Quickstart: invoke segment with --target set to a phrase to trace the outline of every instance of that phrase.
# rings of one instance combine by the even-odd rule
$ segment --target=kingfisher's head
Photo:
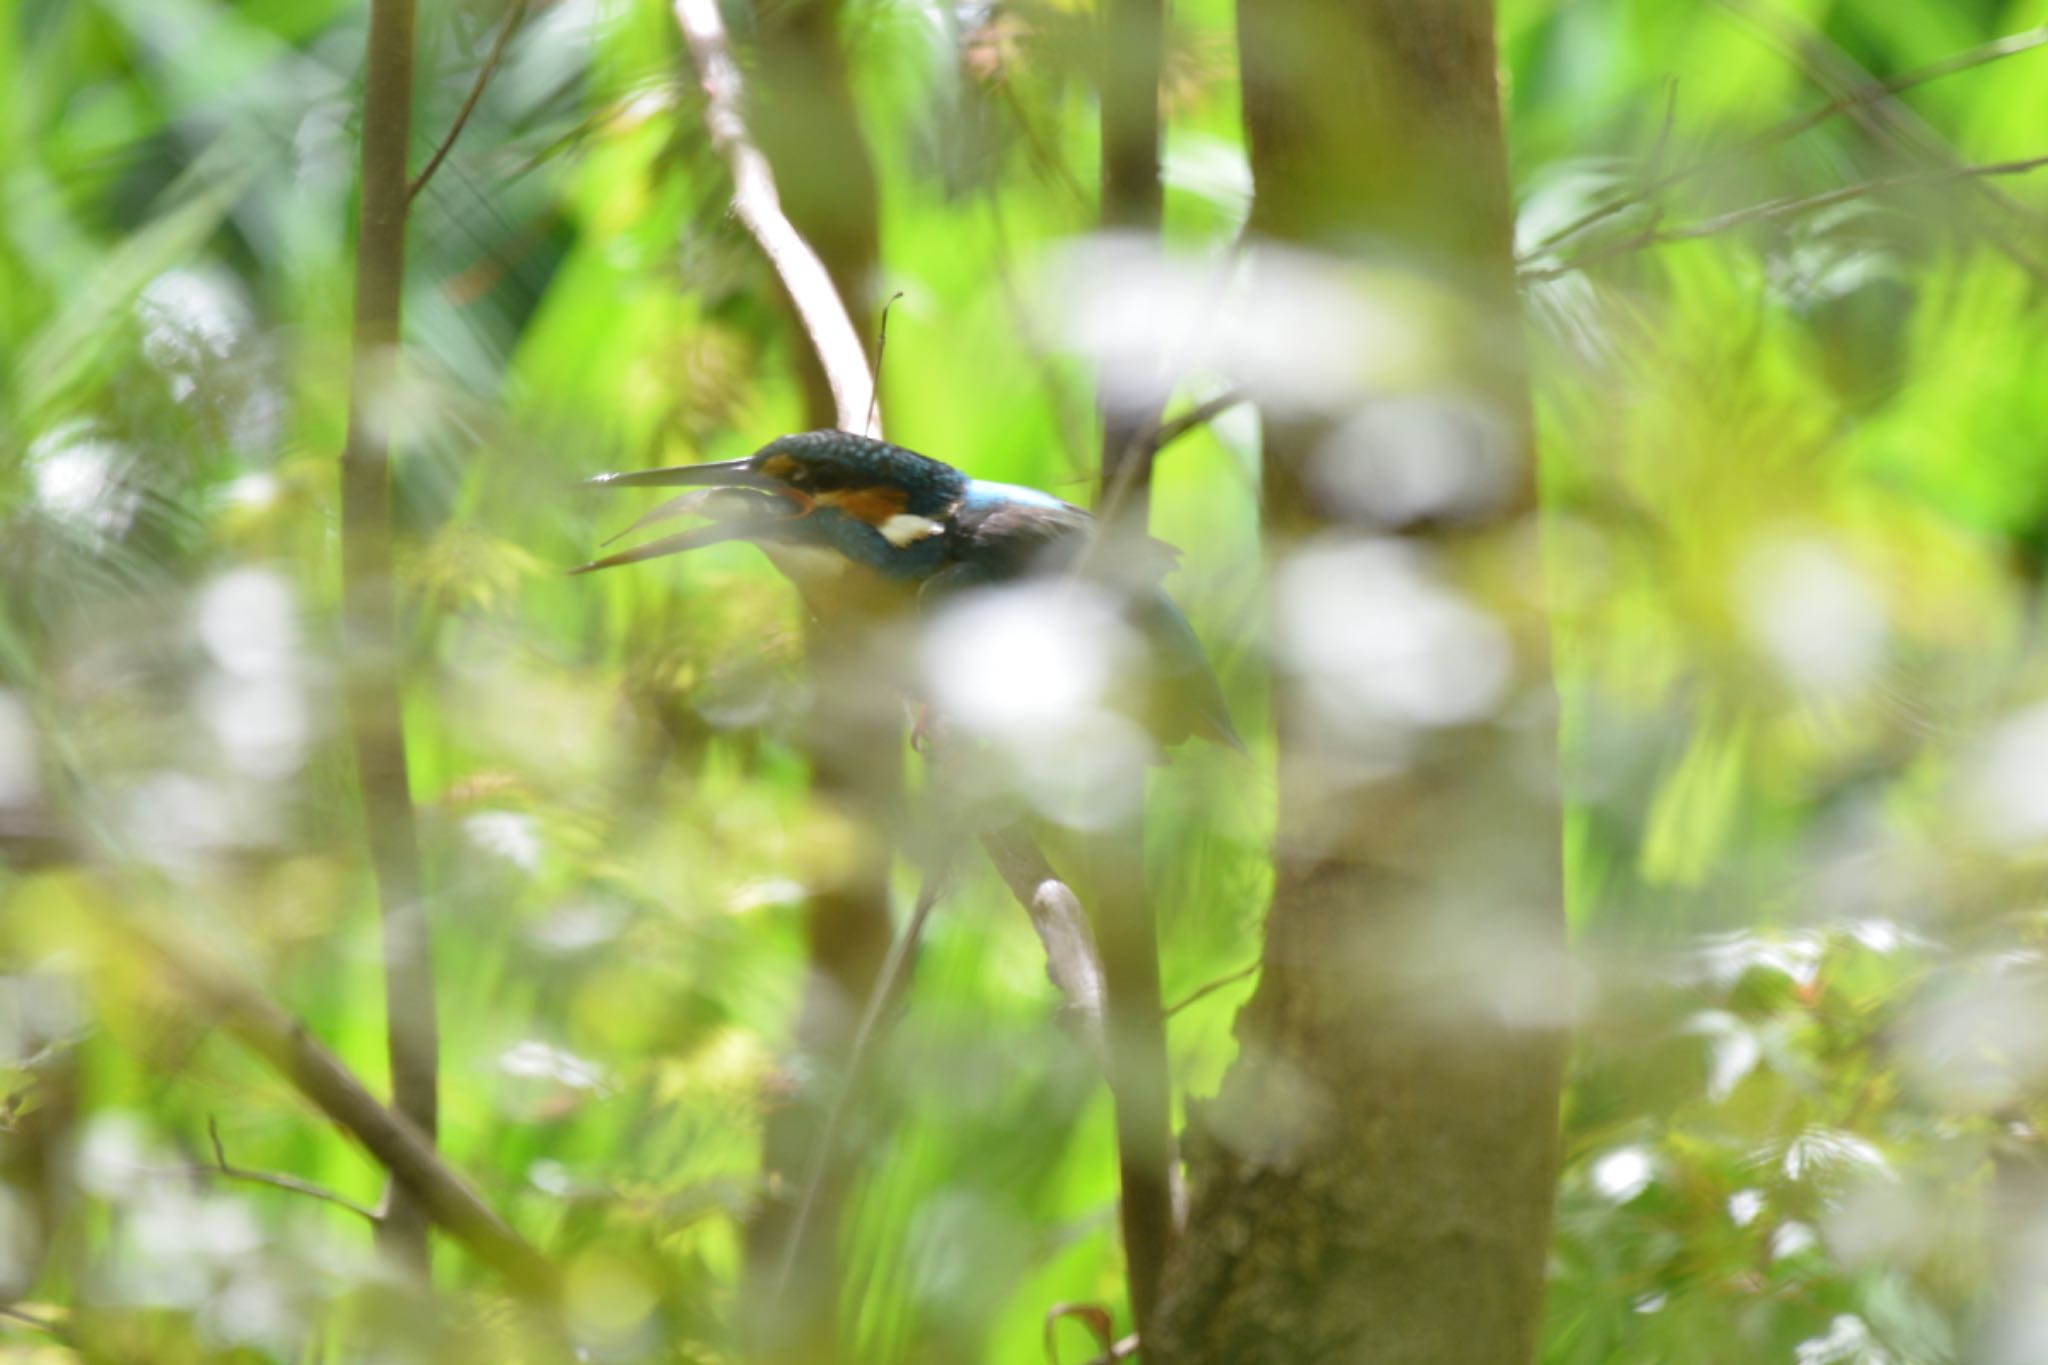
[[[968,479],[953,467],[889,443],[840,431],[815,431],[780,437],[745,459],[597,476],[591,483],[602,487],[681,486],[700,490],[672,500],[640,519],[629,530],[674,517],[694,515],[708,518],[708,524],[585,564],[577,572],[617,566],[731,540],[759,543],[780,565],[803,549],[828,551],[890,577],[917,578],[936,569],[948,514],[967,491]]]

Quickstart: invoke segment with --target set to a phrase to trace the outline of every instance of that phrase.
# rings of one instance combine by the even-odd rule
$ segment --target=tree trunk
[[[1496,87],[1490,9],[1484,0],[1247,1],[1238,13],[1258,235],[1346,258],[1432,338],[1406,393],[1390,395],[1385,376],[1306,417],[1267,409],[1268,536],[1277,560],[1275,613],[1299,609],[1289,594],[1352,591],[1334,618],[1356,632],[1394,630],[1418,606],[1337,572],[1343,564],[1380,564],[1458,617],[1513,660],[1488,706],[1378,724],[1373,760],[1360,755],[1360,717],[1333,706],[1330,679],[1282,656],[1276,696],[1281,754],[1277,871],[1258,990],[1236,1024],[1242,1051],[1214,1101],[1192,1109],[1187,1144],[1193,1200],[1146,1359],[1176,1365],[1348,1362],[1502,1365],[1531,1359],[1538,1334],[1554,1172],[1564,1019],[1563,929],[1553,703],[1535,549],[1529,406],[1510,247],[1510,203]],[[1371,416],[1379,402],[1448,397],[1483,414],[1494,447],[1518,462],[1491,494],[1408,513],[1331,493],[1330,479],[1306,476],[1343,420]],[[1375,666],[1398,671],[1413,663],[1396,651]],[[1466,677],[1426,679],[1453,689]]]

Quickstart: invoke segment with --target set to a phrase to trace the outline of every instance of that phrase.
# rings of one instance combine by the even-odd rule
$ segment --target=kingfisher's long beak
[[[621,487],[674,486],[728,488],[751,488],[774,492],[787,492],[786,485],[752,468],[750,459],[743,458],[735,460],[596,475],[586,482],[589,487]]]
[[[569,572],[579,574],[683,552],[729,541],[769,538],[775,527],[808,511],[808,500],[793,489],[751,468],[745,459],[725,462],[601,475],[588,481],[589,487],[691,486],[697,490],[664,502],[606,541],[607,545],[646,526],[683,516],[711,517],[711,523],[595,560]]]

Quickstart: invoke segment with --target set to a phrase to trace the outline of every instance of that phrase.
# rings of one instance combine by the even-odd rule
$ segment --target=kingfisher
[[[965,592],[1075,572],[1094,537],[1095,519],[1080,507],[1032,488],[971,478],[952,465],[882,440],[838,430],[818,430],[779,437],[744,459],[599,475],[588,482],[603,488],[680,487],[695,489],[638,519],[626,533],[671,517],[696,515],[708,523],[584,564],[577,573],[616,567],[733,540],[754,543],[792,581],[813,611],[822,615],[853,599],[872,607],[912,606],[926,613]],[[1221,689],[1187,617],[1159,584],[1177,552],[1149,538],[1143,581],[1126,586],[1126,616],[1148,647],[1153,686],[1144,721],[1157,743],[1172,746],[1194,735],[1243,751]]]

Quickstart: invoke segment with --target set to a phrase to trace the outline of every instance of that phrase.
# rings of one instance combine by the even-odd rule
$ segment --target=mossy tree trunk
[[[1254,0],[1239,8],[1246,114],[1255,182],[1254,253],[1302,247],[1396,314],[1419,307],[1434,343],[1405,394],[1378,380],[1312,416],[1266,409],[1267,526],[1276,561],[1275,594],[1348,590],[1304,564],[1398,563],[1506,649],[1497,700],[1478,713],[1380,728],[1399,741],[1374,764],[1356,763],[1360,719],[1332,708],[1329,687],[1283,661],[1276,691],[1281,752],[1277,871],[1258,989],[1236,1024],[1242,1051],[1215,1100],[1193,1109],[1187,1141],[1193,1205],[1169,1269],[1148,1362],[1301,1365],[1530,1361],[1536,1347],[1552,1201],[1565,1010],[1554,708],[1534,525],[1533,458],[1490,6],[1485,0]],[[1475,413],[1509,463],[1490,492],[1412,517],[1360,497],[1332,497],[1330,479],[1308,476],[1346,420],[1399,400],[1451,403]],[[1349,629],[1374,630],[1412,605],[1363,591],[1340,605]]]

